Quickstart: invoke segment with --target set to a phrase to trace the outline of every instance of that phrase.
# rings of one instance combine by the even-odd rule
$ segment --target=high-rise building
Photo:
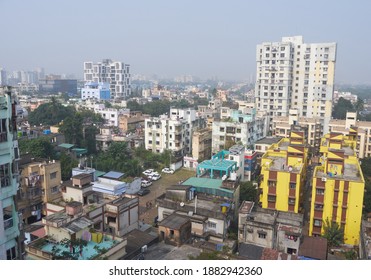
[[[16,196],[18,188],[18,175],[17,159],[19,155],[17,139],[16,116],[16,105],[12,96],[10,88],[4,87],[0,89],[0,260],[13,259],[20,259],[21,257],[19,220],[16,205]]]
[[[123,98],[131,95],[131,84],[130,65],[122,62],[117,61],[113,61],[109,59],[105,59],[100,62],[96,63],[92,62],[84,62],[84,81],[86,82],[109,83],[110,85],[111,97],[115,99],[119,98]]]
[[[320,151],[322,155],[321,160],[321,166],[317,166],[314,171],[313,176],[309,231],[309,235],[320,236],[324,234],[326,223],[336,223],[341,227],[344,232],[344,243],[351,245],[358,245],[360,240],[360,233],[365,185],[365,181],[360,166],[359,161],[354,150],[356,146],[357,130],[351,130],[348,136],[338,133],[332,132],[324,136],[321,141]]]
[[[268,112],[270,116],[270,124],[275,116],[288,116],[289,109],[298,109],[300,117],[320,117],[324,133],[328,133],[328,124],[331,118],[334,84],[336,53],[336,43],[304,43],[302,35],[292,37],[283,37],[281,42],[266,42],[257,46],[257,52],[256,56],[257,64],[257,74],[255,90],[255,100],[257,108]]]

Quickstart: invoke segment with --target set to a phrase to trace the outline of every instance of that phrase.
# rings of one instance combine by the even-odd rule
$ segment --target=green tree
[[[38,158],[49,159],[54,158],[55,154],[54,148],[51,143],[49,139],[46,137],[41,137],[39,138],[33,139],[27,140],[29,139],[20,139],[19,142],[20,154],[24,154],[28,153],[32,155],[32,157]]]
[[[100,133],[99,132],[98,128],[94,126],[91,125],[84,128],[84,139],[82,143],[82,146],[86,148],[88,152],[88,154],[95,154],[97,153],[96,144],[96,134]]]
[[[356,103],[354,104],[354,108],[358,113],[358,114],[362,111],[364,110],[364,100],[360,98],[358,98]]]
[[[61,177],[63,181],[69,180],[72,176],[72,168],[73,168],[77,167],[78,163],[78,161],[70,156],[63,152],[62,152],[59,157],[60,162],[61,166]]]
[[[77,113],[73,115],[65,118],[63,122],[60,127],[59,131],[64,134],[66,141],[66,142],[77,145],[77,146],[81,146],[83,139],[83,120],[82,116],[78,113]]]
[[[39,124],[48,125],[54,125],[58,124],[67,117],[72,115],[75,113],[75,109],[71,106],[65,107],[54,98],[56,97],[52,97],[51,102],[40,105],[37,109],[30,113],[28,117],[30,125],[41,125]]]
[[[346,117],[346,113],[348,112],[352,112],[356,111],[353,105],[350,101],[340,97],[338,101],[335,105],[332,112],[332,117],[335,119],[345,119]]]
[[[253,201],[255,202],[257,198],[257,190],[255,186],[254,187],[253,182],[242,182],[240,186],[240,202],[245,201]]]
[[[335,222],[330,221],[328,217],[324,222],[324,232],[323,236],[327,239],[329,248],[334,247],[336,247],[340,245],[344,242],[344,233],[339,224]]]

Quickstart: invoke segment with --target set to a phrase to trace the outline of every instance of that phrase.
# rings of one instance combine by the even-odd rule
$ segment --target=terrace
[[[103,259],[113,259],[119,255],[123,256],[125,253],[126,239],[118,238],[112,239],[111,236],[101,233],[88,232],[84,235],[90,238],[84,242],[72,242],[66,239],[59,242],[47,237],[38,239],[32,242],[25,248],[29,259],[73,259],[80,260]]]

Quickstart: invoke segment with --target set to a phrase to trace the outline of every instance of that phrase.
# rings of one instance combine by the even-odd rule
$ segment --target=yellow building
[[[347,137],[339,133],[333,133],[327,134],[322,138],[320,150],[323,156],[321,158],[321,166],[317,166],[314,171],[310,216],[309,235],[317,236],[324,234],[324,223],[327,219],[340,225],[344,231],[344,243],[351,245],[358,245],[359,241],[364,192],[365,182],[359,163],[354,150],[356,146],[357,130],[352,130]]]
[[[261,172],[262,178],[260,186],[260,203],[263,208],[299,213],[300,209],[301,199],[305,180],[308,152],[308,146],[305,141],[303,132],[292,131],[289,138],[282,138],[277,144],[273,144],[262,157],[262,168]]]

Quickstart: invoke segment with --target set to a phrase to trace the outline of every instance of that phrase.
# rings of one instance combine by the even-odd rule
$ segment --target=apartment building
[[[212,127],[212,152],[215,153],[221,150],[226,149],[230,147],[235,144],[241,144],[245,146],[249,146],[253,145],[256,141],[265,137],[266,133],[267,116],[257,116],[255,108],[247,111],[235,110],[231,110],[228,117],[219,121],[214,121]]]
[[[110,86],[109,83],[99,82],[100,83],[94,82],[87,82],[81,90],[81,99],[84,100],[89,99],[93,99],[98,101],[103,100],[107,100],[111,98],[110,90]]]
[[[84,81],[87,82],[105,83],[109,83],[110,86],[111,98],[117,99],[126,97],[131,95],[131,82],[130,65],[123,62],[115,61],[110,60],[112,59],[105,59],[100,62],[96,63],[92,62],[84,62]]]
[[[42,216],[47,214],[46,209],[46,203],[63,198],[60,190],[61,180],[61,169],[60,162],[54,161],[30,162],[20,165],[21,182],[19,191],[18,192],[18,211],[22,214],[23,224],[30,224],[41,220]]]
[[[124,109],[108,108],[104,108],[106,107],[102,104],[94,107],[94,112],[102,116],[102,117],[107,125],[110,126],[118,127],[119,123],[119,116],[121,115],[128,114],[130,113],[130,109]]]
[[[181,157],[185,155],[190,155],[192,152],[192,138],[193,132],[205,127],[205,119],[196,117],[196,111],[193,109],[180,109],[170,108],[170,116],[164,115],[157,117],[147,118],[145,121],[145,148],[153,152],[160,153],[167,149],[173,151],[176,157]]]
[[[324,234],[324,227],[327,220],[331,223],[334,222],[341,226],[344,232],[344,243],[351,245],[358,245],[360,241],[360,233],[365,186],[365,182],[358,159],[354,150],[356,146],[357,132],[353,131],[350,136],[345,136],[339,133],[332,132],[324,136],[321,141],[320,151],[323,156],[321,158],[321,166],[316,167],[313,174],[310,218],[309,231],[309,235],[314,236],[319,236]]]
[[[289,116],[282,116],[273,118],[272,127],[272,131],[274,136],[281,137],[289,137],[290,131],[294,130],[299,130],[306,131],[307,133],[306,143],[315,149],[319,151],[320,141],[322,134],[322,127],[321,122],[319,117],[311,117],[313,118],[305,117],[299,117],[299,113],[297,109],[289,109]]]
[[[289,108],[298,109],[300,117],[320,117],[324,133],[329,131],[328,125],[331,118],[335,71],[336,53],[336,43],[304,43],[302,36],[294,36],[292,37],[283,37],[281,42],[265,42],[257,46],[256,60],[257,62],[257,74],[255,90],[255,102],[258,109],[267,111],[270,117],[269,119],[271,128],[274,117],[279,116],[288,116]]]
[[[371,122],[365,121],[357,121],[357,112],[347,112],[345,120],[337,120],[335,119],[331,120],[329,124],[330,132],[342,133],[344,135],[349,135],[355,132],[356,130],[357,134],[357,140],[356,138],[357,143],[355,148],[356,154],[359,158],[371,157]]]
[[[207,159],[211,157],[212,137],[212,130],[208,128],[204,128],[194,132],[192,136],[192,156],[194,159],[201,160]]]
[[[144,128],[145,119],[150,117],[150,115],[146,114],[141,113],[143,112],[137,111],[131,111],[131,112],[123,114],[119,116],[119,129],[123,132],[129,132],[142,131]]]
[[[308,146],[305,142],[304,133],[299,131],[292,131],[289,138],[284,138],[276,144],[273,144],[263,156],[261,160],[261,175],[262,177],[259,191],[260,193],[260,201],[261,207],[274,210],[298,213],[301,211],[300,207],[305,180],[308,154]]]
[[[16,204],[16,196],[18,188],[18,166],[17,162],[19,155],[17,138],[16,115],[16,103],[11,93],[11,89],[7,87],[0,88],[0,260],[21,259],[21,239],[19,225],[19,219]]]

